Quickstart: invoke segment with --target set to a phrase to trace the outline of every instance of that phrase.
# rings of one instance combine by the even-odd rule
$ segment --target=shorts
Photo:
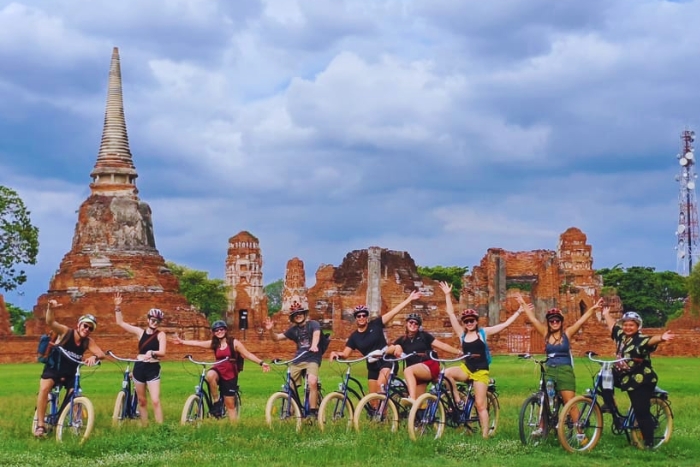
[[[228,380],[219,379],[218,386],[222,397],[233,397],[238,391],[238,377]]]
[[[489,370],[478,370],[474,372],[471,372],[464,363],[461,363],[459,367],[464,372],[468,379],[478,382],[482,383],[488,386],[490,382],[490,374]]]
[[[555,381],[557,391],[576,391],[576,382],[573,367],[569,365],[558,365],[556,366],[546,366],[545,378],[549,379],[550,378]]]
[[[391,370],[392,364],[386,361],[382,360],[376,362],[367,364],[368,380],[378,380],[382,369],[385,368]]]
[[[75,381],[75,373],[68,374],[62,373],[45,366],[40,379],[50,379],[54,381],[54,385],[61,385],[67,390],[73,389]]]
[[[431,376],[431,381],[435,381],[438,378],[440,370],[440,363],[434,360],[427,360],[420,363],[421,364],[427,366],[430,372]]]
[[[313,375],[318,377],[319,369],[319,364],[316,362],[302,362],[291,366],[291,376],[295,383],[295,384],[299,385],[301,376],[303,371],[306,370],[306,375]]]
[[[133,380],[138,383],[146,383],[159,380],[161,367],[159,363],[145,363],[139,362],[135,363],[132,374]]]

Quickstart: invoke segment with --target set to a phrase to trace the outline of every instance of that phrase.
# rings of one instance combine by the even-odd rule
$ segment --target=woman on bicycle
[[[148,324],[146,330],[125,322],[120,307],[122,299],[121,293],[116,293],[113,298],[115,310],[115,322],[126,331],[134,335],[139,339],[137,361],[133,368],[132,376],[139,406],[139,413],[142,427],[148,426],[148,417],[146,392],[148,391],[153,406],[154,416],[156,423],[163,423],[163,412],[160,397],[160,365],[159,360],[166,355],[166,336],[164,332],[159,331],[158,327],[165,316],[160,309],[154,308],[147,313]]]
[[[654,423],[650,413],[650,401],[659,378],[652,367],[650,354],[655,351],[658,345],[673,339],[674,335],[669,329],[660,335],[650,337],[641,333],[642,325],[642,319],[639,314],[633,311],[624,312],[619,322],[609,315],[610,307],[604,307],[602,314],[606,324],[611,331],[611,336],[617,347],[617,358],[628,358],[626,362],[616,365],[614,371],[617,383],[622,390],[627,392],[636,416],[646,448],[653,447]]]
[[[214,414],[221,414],[222,408],[218,392],[220,388],[230,421],[235,421],[237,416],[235,404],[235,395],[238,390],[238,367],[236,361],[239,354],[262,367],[263,372],[268,372],[271,368],[263,360],[247,350],[241,341],[228,336],[228,327],[225,321],[217,320],[211,326],[212,340],[185,340],[176,335],[173,339],[174,344],[213,349],[215,360],[229,359],[224,362],[215,365],[207,371],[206,378],[214,406]]]
[[[365,356],[376,350],[383,350],[387,345],[384,330],[385,326],[404,308],[411,302],[422,297],[420,291],[413,291],[405,300],[388,312],[369,321],[369,309],[364,305],[355,306],[354,313],[357,330],[352,333],[347,340],[342,352],[330,352],[330,362],[337,358],[346,359],[355,349]],[[379,392],[381,387],[387,383],[392,363],[379,359],[374,362],[367,361],[368,379],[368,392],[373,393]]]
[[[55,321],[53,308],[60,306],[56,300],[49,300],[46,313],[46,323],[58,336],[57,345],[61,346],[67,353],[77,360],[83,360],[83,355],[86,350],[93,354],[84,361],[89,366],[95,365],[106,356],[97,345],[91,335],[97,325],[97,319],[91,314],[82,315],[78,320],[76,328],[72,329]],[[46,435],[46,429],[43,424],[49,393],[55,385],[62,385],[67,391],[66,396],[73,391],[74,379],[77,370],[78,364],[62,356],[59,350],[55,348],[56,357],[51,357],[45,365],[41,376],[36,408],[37,418],[37,425],[34,433],[34,437],[42,437]]]
[[[387,348],[386,354],[393,355],[398,358],[404,353],[409,354],[414,352],[417,354],[405,359],[406,367],[404,371],[404,378],[406,382],[409,394],[409,403],[415,401],[417,397],[425,393],[427,383],[436,379],[440,370],[440,366],[438,362],[430,358],[430,351],[439,349],[457,355],[461,354],[460,350],[438,340],[431,334],[420,329],[422,325],[422,317],[417,313],[409,313],[406,318],[405,334],[394,341],[392,345]]]
[[[473,379],[474,396],[483,438],[487,438],[489,431],[489,418],[487,402],[487,394],[490,377],[485,336],[496,334],[504,330],[514,322],[520,314],[520,310],[516,311],[513,315],[504,322],[494,326],[486,327],[480,330],[478,323],[479,313],[472,309],[463,310],[458,321],[452,302],[452,285],[440,281],[439,285],[445,296],[447,313],[454,331],[460,337],[461,349],[462,354],[468,353],[474,356],[463,361],[459,366],[448,368],[445,372],[445,376],[451,380],[455,402],[461,407],[464,402],[456,389],[455,381],[465,382],[469,379]]]
[[[545,316],[547,324],[545,325],[536,318],[533,305],[525,302],[519,293],[516,297],[520,306],[519,310],[523,310],[534,327],[545,339],[545,353],[548,357],[546,364],[546,373],[545,377],[554,381],[556,388],[565,404],[576,395],[576,384],[570,342],[571,338],[578,332],[581,327],[602,305],[603,299],[601,298],[582,315],[576,322],[563,330],[563,315],[559,309],[553,308],[547,311]]]

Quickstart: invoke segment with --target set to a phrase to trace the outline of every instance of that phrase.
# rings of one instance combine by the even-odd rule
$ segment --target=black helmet
[[[422,326],[422,318],[420,314],[416,313],[409,313],[406,318],[406,321],[413,320],[417,321],[418,325],[421,326]]]
[[[211,326],[211,330],[214,331],[217,329],[221,328],[228,329],[227,323],[225,321],[221,320],[216,320]]]

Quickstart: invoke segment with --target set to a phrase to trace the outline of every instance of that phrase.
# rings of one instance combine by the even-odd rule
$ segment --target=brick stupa
[[[105,350],[109,348],[103,341],[106,334],[120,335],[132,348],[134,344],[115,323],[113,308],[113,293],[120,292],[123,297],[122,309],[125,321],[141,326],[146,325],[145,316],[149,308],[161,308],[167,316],[161,329],[206,338],[210,335],[205,316],[192,310],[185,297],[180,294],[178,280],[167,267],[156,247],[150,206],[139,199],[135,182],[138,175],[133,162],[128,140],[123,105],[119,50],[114,48],[111,61],[104,125],[97,161],[91,173],[90,195],[80,206],[71,249],[63,258],[57,271],[51,279],[48,292],[38,298],[33,317],[27,324],[27,335],[38,335],[45,331],[45,312],[48,299],[56,299],[62,306],[56,310],[56,321],[72,327],[80,315],[90,312],[97,317],[100,344]]]

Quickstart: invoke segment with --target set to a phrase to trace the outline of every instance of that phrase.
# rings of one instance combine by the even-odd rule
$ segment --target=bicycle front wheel
[[[576,396],[567,403],[560,411],[557,433],[559,441],[564,449],[570,452],[583,452],[592,450],[598,443],[603,430],[603,417],[600,408],[596,402],[589,397],[583,396]]]
[[[268,399],[265,410],[265,416],[267,424],[271,428],[282,426],[295,426],[296,432],[301,431],[302,427],[302,420],[300,408],[294,399],[284,392],[276,392]]]
[[[120,391],[117,395],[113,411],[112,420],[112,424],[115,426],[119,426],[126,416],[126,394],[124,391]]]
[[[204,413],[203,404],[200,396],[196,394],[191,394],[184,404],[181,416],[181,425],[197,424],[202,422]]]
[[[544,409],[542,405],[542,398],[541,394],[533,394],[525,400],[521,408],[519,416],[519,432],[521,443],[525,445],[536,446],[542,443],[547,437],[549,428],[544,416]]]
[[[673,416],[668,402],[657,397],[652,397],[650,411],[654,426],[653,441],[651,445],[651,449],[655,449],[670,440],[673,428]],[[638,448],[643,449],[645,446],[641,432],[638,427],[637,420],[635,420],[635,427],[630,432],[632,441]]]
[[[362,398],[358,403],[353,418],[353,423],[356,431],[365,430],[370,427],[374,427],[394,432],[398,431],[399,417],[397,409],[393,401],[384,394],[371,393]]]
[[[435,394],[426,393],[418,397],[410,410],[408,418],[408,431],[410,439],[415,441],[419,437],[427,437],[432,436],[435,440],[442,436],[446,422],[445,411],[443,406]]]
[[[74,398],[73,402],[66,405],[59,418],[57,424],[56,436],[58,441],[62,441],[65,439],[72,439],[82,443],[87,440],[93,428],[95,415],[93,404],[88,398],[82,396]]]
[[[347,428],[351,425],[353,418],[353,406],[352,401],[341,392],[332,392],[325,396],[321,402],[319,407],[318,418],[318,425],[322,432],[327,427],[343,427]]]

